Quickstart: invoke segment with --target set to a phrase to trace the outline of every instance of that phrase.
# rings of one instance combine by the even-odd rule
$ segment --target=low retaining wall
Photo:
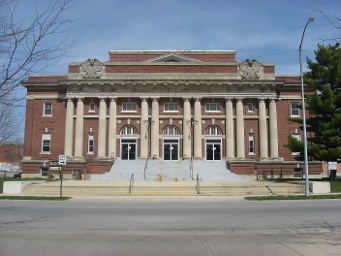
[[[3,187],[3,194],[21,194],[22,190],[29,184],[40,183],[45,183],[45,181],[5,181]]]
[[[331,192],[330,183],[331,182],[309,182],[309,187],[310,191],[314,194],[327,194]]]

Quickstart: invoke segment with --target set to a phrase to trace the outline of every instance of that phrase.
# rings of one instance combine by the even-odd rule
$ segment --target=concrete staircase
[[[117,160],[112,166],[109,172],[95,178],[96,180],[129,181],[133,173],[135,181],[188,181],[192,180],[190,168],[191,164],[190,160],[178,161],[148,160],[146,165],[146,160],[137,160],[131,161],[121,160]],[[216,161],[194,160],[193,163],[193,179],[196,179],[198,174],[201,181],[221,181],[236,182],[245,181],[245,179],[241,176],[236,175],[230,172],[225,161]],[[145,173],[144,171],[145,165],[147,167]]]
[[[231,183],[200,182],[199,192],[197,191],[197,182],[135,182],[131,189],[128,182],[92,181],[64,181],[62,191],[63,196],[137,196],[245,196],[268,195],[279,195],[304,194],[304,184],[279,183],[273,182],[265,182],[261,181],[257,182]],[[32,184],[25,187],[22,193],[24,195],[32,195],[59,196],[60,192],[60,181],[38,184]]]

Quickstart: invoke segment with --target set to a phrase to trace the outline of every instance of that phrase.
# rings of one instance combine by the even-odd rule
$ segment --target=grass
[[[0,196],[0,200],[31,200],[48,201],[63,201],[68,200],[72,197],[66,197],[48,196]]]
[[[287,200],[307,200],[326,199],[341,199],[341,194],[328,194],[324,195],[311,195],[308,197],[307,197],[304,195],[298,195],[278,196],[260,196],[248,197],[244,197],[245,200],[252,201],[260,201]]]

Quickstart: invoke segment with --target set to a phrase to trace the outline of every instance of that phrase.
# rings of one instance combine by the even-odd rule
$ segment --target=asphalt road
[[[209,203],[112,203],[38,202],[0,201],[0,256],[24,255],[28,256],[53,255],[138,255],[147,256],[160,255],[164,256],[171,255],[254,255],[274,255],[278,256],[305,255],[313,256],[334,255],[341,255],[341,200],[322,200],[316,201],[305,201]]]

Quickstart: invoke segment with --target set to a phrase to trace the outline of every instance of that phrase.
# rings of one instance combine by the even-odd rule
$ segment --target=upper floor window
[[[178,103],[176,102],[167,102],[165,103],[164,104],[164,111],[167,112],[178,112]]]
[[[206,112],[220,112],[221,110],[221,104],[219,103],[207,103],[206,102],[205,107]]]
[[[172,125],[168,126],[163,130],[163,135],[179,135],[180,133],[179,129],[175,126]]]
[[[95,112],[95,103],[93,99],[92,98],[89,104],[89,112]]]
[[[120,132],[121,135],[135,135],[137,134],[137,130],[134,126],[130,125],[127,125],[123,127]]]
[[[43,116],[52,116],[52,103],[44,103],[43,108]]]
[[[207,127],[204,134],[207,135],[213,136],[218,135],[220,135],[218,136],[222,135],[222,130],[217,126],[210,126],[208,127]]]
[[[47,153],[51,153],[51,134],[49,133],[45,133],[43,134],[42,135],[42,141],[41,152],[46,154]]]
[[[247,107],[247,112],[254,112],[254,106],[252,102],[248,102]]]
[[[291,113],[291,117],[299,117],[300,115],[300,108],[299,103],[291,103],[291,111],[290,109]]]
[[[123,102],[122,105],[122,111],[127,112],[136,112],[137,109],[136,102]]]

